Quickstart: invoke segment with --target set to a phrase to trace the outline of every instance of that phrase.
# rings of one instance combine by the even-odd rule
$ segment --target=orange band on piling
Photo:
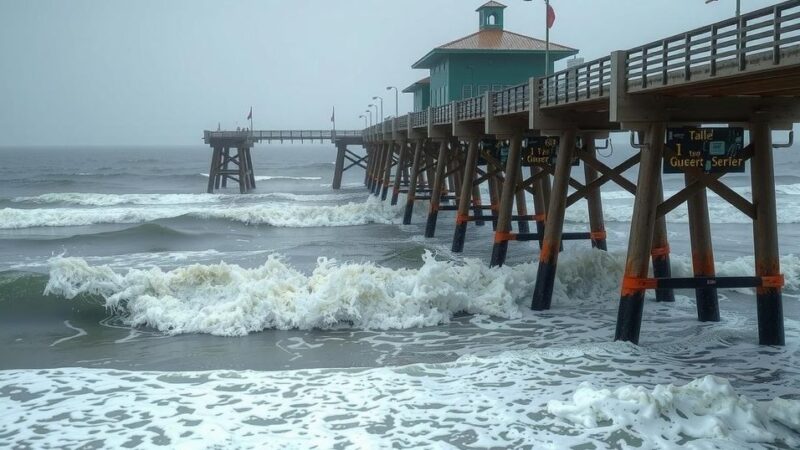
[[[785,283],[785,278],[783,274],[780,274],[772,276],[761,276],[762,285],[760,286],[763,288],[780,288],[784,287]]]
[[[657,279],[653,278],[639,278],[635,277],[625,276],[622,283],[622,294],[625,295],[636,292],[649,289],[657,289]]]
[[[491,204],[490,207],[491,210],[494,211],[498,211],[499,209],[499,205],[495,204]]]
[[[542,222],[546,221],[546,214],[542,213],[543,214],[536,214],[532,216],[533,220],[538,222]]]
[[[652,249],[651,252],[651,256],[655,257],[668,256],[670,253],[670,247],[668,246],[665,246],[661,247],[657,247]]]
[[[606,240],[607,236],[607,235],[606,231],[595,231],[590,233],[590,236],[591,240],[596,240],[594,241],[601,240]]]
[[[457,225],[461,225],[467,223],[472,219],[469,215],[465,215],[459,214],[456,218],[456,223]]]
[[[499,232],[499,231],[495,233],[494,243],[500,243],[508,241],[516,240],[517,239],[517,235],[513,233],[507,232]]]

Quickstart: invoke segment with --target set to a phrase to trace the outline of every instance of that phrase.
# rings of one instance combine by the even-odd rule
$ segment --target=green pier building
[[[428,69],[431,75],[407,87],[403,92],[414,94],[414,112],[421,111],[431,106],[441,106],[451,102],[481,95],[488,91],[496,91],[526,82],[530,77],[544,76],[545,72],[546,41],[504,30],[504,11],[507,6],[495,1],[489,1],[477,9],[479,20],[479,31],[435,48],[411,66],[416,69]],[[549,73],[553,73],[553,65],[555,61],[577,54],[579,50],[550,42],[550,68]]]

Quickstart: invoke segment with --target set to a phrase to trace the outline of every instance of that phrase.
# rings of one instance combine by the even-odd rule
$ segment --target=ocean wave
[[[268,329],[308,329],[347,326],[359,329],[400,329],[435,325],[448,322],[453,315],[462,312],[505,318],[519,318],[527,307],[535,279],[535,265],[531,263],[493,268],[476,259],[466,259],[462,262],[440,261],[427,252],[422,256],[423,266],[418,269],[390,269],[370,263],[342,263],[321,257],[311,275],[305,275],[289,265],[279,255],[270,255],[262,266],[250,269],[231,264],[189,265],[166,272],[158,268],[134,269],[121,273],[106,265],[92,266],[85,259],[57,257],[50,260],[50,276],[45,293],[70,299],[83,295],[100,296],[108,308],[117,312],[132,326],[145,326],[171,333],[205,333],[228,336],[237,336]],[[553,305],[586,303],[590,305],[602,299],[617,299],[626,255],[595,250],[579,250],[561,256],[554,288]],[[753,261],[742,258],[718,264],[719,276],[753,275]],[[800,290],[800,257],[789,256],[781,259],[787,278],[787,292]],[[690,258],[676,255],[673,259],[674,276],[691,276]]]
[[[99,446],[119,449],[132,442],[183,448],[271,448],[282,449],[331,448],[344,441],[358,448],[527,448],[639,448],[645,450],[690,448],[694,449],[794,448],[800,443],[800,401],[773,397],[761,401],[737,392],[725,378],[704,376],[680,385],[642,383],[618,366],[603,375],[586,369],[617,357],[634,366],[643,359],[632,346],[607,346],[623,350],[598,352],[595,358],[577,353],[545,358],[532,351],[483,359],[464,358],[452,363],[364,369],[308,370],[266,372],[244,371],[160,372],[73,368],[0,371],[0,414],[16,419],[0,422],[0,434],[13,447]],[[589,379],[593,384],[574,385]]]
[[[36,196],[16,197],[9,201],[16,203],[41,204],[59,204],[83,206],[115,206],[128,204],[133,205],[178,205],[224,203],[262,199],[279,199],[297,202],[336,201],[366,197],[366,193],[352,194],[328,194],[308,195],[277,192],[279,193],[248,194],[246,197],[238,194],[165,194],[161,193],[147,194],[110,194],[88,193],[49,193]]]
[[[768,402],[759,402],[738,394],[727,380],[711,376],[691,381],[683,386],[659,385],[650,390],[640,386],[627,385],[614,389],[598,389],[585,382],[576,390],[571,401],[550,400],[547,405],[548,412],[572,424],[609,437],[616,432],[633,432],[652,441],[651,445],[660,448],[677,447],[677,443],[685,439],[725,442],[729,445],[747,443],[774,443],[778,441],[791,446],[800,444],[800,400],[775,399]]]
[[[295,180],[299,181],[316,180],[321,180],[323,177],[301,176],[267,176],[262,175],[254,177],[256,181],[284,180]],[[200,175],[206,178],[210,176],[206,173],[201,173]]]
[[[212,207],[188,206],[114,207],[98,209],[68,208],[38,209],[24,209],[6,208],[0,209],[0,229],[14,229],[38,227],[53,227],[116,223],[123,224],[150,222],[154,220],[176,218],[184,216],[202,219],[221,219],[253,225],[267,225],[279,227],[328,227],[361,225],[370,223],[393,224],[398,222],[402,210],[397,206],[391,206],[370,196],[365,202],[318,206],[275,203],[276,204],[236,206],[223,205]]]

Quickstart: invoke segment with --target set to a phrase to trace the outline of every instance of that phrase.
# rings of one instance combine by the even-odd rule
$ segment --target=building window
[[[463,85],[462,88],[462,99],[465,99],[473,97],[473,85],[469,84],[471,85]]]
[[[495,25],[496,23],[496,18],[494,14],[492,14],[488,16],[487,20],[487,24],[490,25]]]

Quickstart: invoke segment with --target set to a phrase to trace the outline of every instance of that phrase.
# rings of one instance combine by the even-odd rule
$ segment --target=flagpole
[[[550,30],[549,23],[549,0],[545,0],[546,6],[546,12],[545,16],[546,22],[546,41],[545,64],[545,77],[549,76],[549,57],[550,47],[549,28]]]

